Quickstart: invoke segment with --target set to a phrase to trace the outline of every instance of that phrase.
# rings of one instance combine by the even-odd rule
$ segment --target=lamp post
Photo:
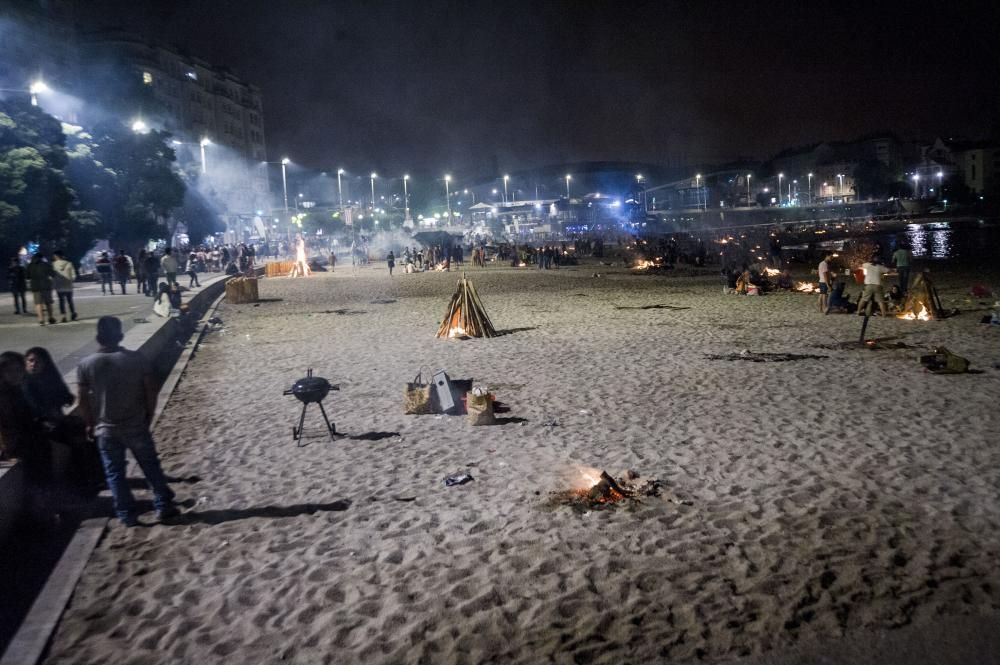
[[[794,180],[788,184],[788,201],[790,207],[792,204],[792,198],[793,184],[797,185],[797,180]],[[796,188],[796,194],[797,192],[797,186]]]
[[[643,204],[643,208],[644,212],[648,212],[647,205],[646,193],[644,188],[642,185],[643,177],[641,173],[636,175],[637,184],[642,190]]]
[[[475,205],[476,202],[475,195],[474,191],[470,192],[470,190],[464,188],[463,192],[466,196],[467,195],[471,196],[472,200],[472,204]]]
[[[503,178],[504,198],[504,203],[507,204],[508,194],[508,187],[509,175],[504,174]]]
[[[752,174],[747,174],[747,203],[748,207],[752,206],[751,199],[751,182]]]
[[[404,174],[403,178],[404,196],[404,223],[409,221],[410,217],[408,203],[408,185],[409,175]]]
[[[377,178],[377,174],[373,171],[370,175],[371,189],[371,205],[373,213],[372,213],[374,218],[375,202],[375,191],[374,187],[375,179]]]
[[[919,198],[919,178],[920,178],[919,174],[914,174],[912,178],[914,182],[914,198]]]
[[[199,143],[200,147],[200,151],[202,170],[202,174],[207,174],[206,151],[206,146],[212,143],[207,137],[203,137]]]
[[[452,216],[450,202],[450,185],[451,177],[449,174],[445,174],[444,178],[446,191],[446,202],[448,217],[448,224],[450,225],[452,222]]]
[[[781,181],[783,177],[783,173],[779,173],[778,176],[778,186],[777,190],[778,198],[778,204],[780,207],[781,203]]]
[[[289,209],[288,206],[287,185],[286,170],[286,166],[290,163],[290,159],[284,156],[281,160],[282,176],[283,192],[284,210],[287,215]]]
[[[810,206],[813,202],[813,192],[811,184],[811,181],[813,177],[813,173],[809,172],[808,175],[809,198]]]
[[[696,187],[697,207],[700,211],[702,207],[701,204],[701,190],[700,186],[701,174],[696,174]]]
[[[29,85],[29,92],[31,96],[31,106],[37,106],[37,95],[46,93],[50,90],[43,80],[36,80]]]
[[[342,212],[343,208],[343,195],[341,178],[345,171],[343,168],[339,168],[337,172],[338,193],[339,201],[339,206]]]
[[[567,200],[571,199],[570,198],[570,181],[572,178],[570,174],[565,175],[566,186]]]
[[[938,198],[943,198],[943,171],[939,170],[936,175],[938,179]]]
[[[838,195],[842,197],[843,197],[843,178],[844,178],[843,174],[837,174],[838,182]]]

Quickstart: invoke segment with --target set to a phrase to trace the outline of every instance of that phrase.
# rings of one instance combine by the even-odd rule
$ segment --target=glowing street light
[[[463,193],[464,194],[472,197],[472,203],[474,206],[476,202],[475,195],[474,191],[470,192],[470,190],[464,188]]]
[[[920,178],[919,174],[915,174],[912,176],[914,183],[914,198],[919,198],[919,178]]]
[[[696,187],[697,205],[698,209],[702,209],[701,200],[701,188],[700,186],[701,174],[696,174]]]
[[[339,201],[339,205],[342,211],[343,209],[343,195],[341,178],[345,171],[343,168],[339,168],[337,172],[338,193]]]
[[[504,203],[508,202],[507,201],[508,195],[508,187],[509,175],[504,174],[503,178],[504,198]]]
[[[446,191],[446,201],[449,224],[451,222],[452,216],[450,204],[450,186],[451,176],[448,174],[444,174],[444,179]]]
[[[371,206],[374,212],[375,204],[375,180],[377,177],[377,173],[373,172],[370,174],[371,190]]]
[[[281,160],[282,174],[283,194],[284,208],[286,215],[289,209],[288,206],[287,183],[286,172],[286,166],[292,161],[288,158],[284,156]]]
[[[778,176],[778,186],[777,190],[778,196],[778,203],[780,206],[781,202],[781,180],[784,176],[783,173],[779,173]]]
[[[844,178],[843,174],[837,174],[837,176],[839,184],[839,195],[843,197],[843,178]]]
[[[943,177],[943,171],[939,170],[936,175],[938,179],[938,198],[941,198],[943,195],[943,183],[942,185]]]
[[[571,174],[566,174],[565,179],[566,183],[566,187],[567,199],[568,201],[571,197],[570,196],[570,182],[572,178]]]
[[[133,132],[141,134],[148,132],[148,126],[140,117],[131,123],[131,128]]]
[[[207,173],[206,153],[206,146],[211,144],[211,141],[207,137],[203,137],[199,142],[200,148],[200,152],[202,169],[202,173],[205,174]]]
[[[811,184],[812,179],[814,174],[810,172],[807,177],[808,177],[809,199],[810,204],[814,203],[813,202],[813,192]]]
[[[647,210],[647,202],[645,189],[643,187],[642,191],[643,199],[643,209],[645,213]],[[642,187],[643,178],[642,174],[636,174],[637,184]],[[600,196],[598,192],[598,199]]]
[[[404,222],[408,221],[410,220],[410,216],[408,204],[408,186],[407,184],[410,176],[405,173],[403,177],[404,197]]]
[[[46,83],[40,79],[31,83],[29,87],[29,92],[31,96],[31,102],[32,106],[37,106],[37,95],[49,92],[50,90]]]
[[[748,207],[752,205],[751,202],[751,182],[752,174],[747,174],[747,203]]]

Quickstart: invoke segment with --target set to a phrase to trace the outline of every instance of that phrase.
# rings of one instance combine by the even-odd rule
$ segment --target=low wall
[[[152,313],[149,321],[138,325],[129,330],[122,344],[126,347],[139,350],[151,363],[158,385],[162,386],[196,327],[196,323],[223,292],[229,276],[221,276],[208,283],[187,302],[189,313],[186,317],[163,319]],[[23,463],[16,460],[0,465],[0,545],[4,544],[6,538],[23,515],[25,506],[25,484]],[[53,444],[54,467],[57,479],[63,478],[70,465],[69,448],[61,444]],[[77,394],[76,373],[74,369],[63,376],[72,393]]]

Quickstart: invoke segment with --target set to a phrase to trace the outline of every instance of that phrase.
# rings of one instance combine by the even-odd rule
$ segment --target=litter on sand
[[[456,486],[465,484],[474,480],[474,479],[469,473],[461,473],[457,474],[448,475],[444,480],[446,486]]]
[[[710,360],[723,360],[734,361],[739,360],[753,362],[784,362],[815,359],[827,359],[829,356],[810,354],[775,353],[757,352],[753,352],[748,350],[744,350],[739,353],[721,354],[706,354],[705,357]]]

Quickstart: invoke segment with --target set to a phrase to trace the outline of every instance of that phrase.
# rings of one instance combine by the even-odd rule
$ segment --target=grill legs
[[[298,427],[293,427],[293,440],[298,441],[298,446],[301,447],[301,437],[303,430],[306,411],[309,403],[303,403],[302,413],[301,411]],[[337,433],[335,428],[335,424],[330,422],[322,402],[317,402],[326,425],[329,435],[330,433],[331,440],[335,440]]]

